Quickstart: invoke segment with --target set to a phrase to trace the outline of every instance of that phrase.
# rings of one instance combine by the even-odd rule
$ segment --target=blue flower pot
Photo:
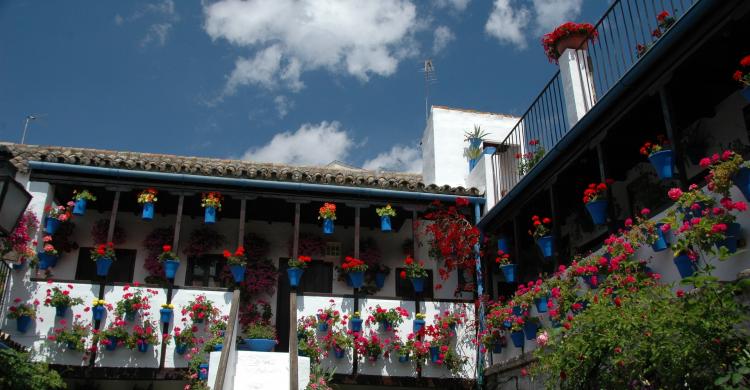
[[[167,308],[164,308],[160,309],[160,319],[161,323],[165,324],[169,324],[171,322],[173,315],[173,309]]]
[[[188,346],[186,345],[188,344],[177,344],[175,348],[175,352],[180,355],[184,355],[187,351]]]
[[[80,216],[83,216],[85,213],[87,205],[87,200],[85,199],[80,199],[75,201],[74,207],[72,213],[72,214]]]
[[[504,265],[500,266],[500,270],[502,271],[504,278],[507,283],[514,283],[516,279],[515,274],[516,276],[516,264],[506,264],[508,265]]]
[[[692,276],[695,272],[696,266],[692,260],[685,254],[683,254],[673,259],[674,263],[677,268],[681,278],[686,278]]]
[[[424,282],[425,282],[424,278],[411,278],[410,277],[413,288],[416,293],[422,293],[424,289]]]
[[[205,363],[201,363],[199,366],[198,371],[198,379],[204,381],[208,379],[208,374],[209,364]]]
[[[668,244],[664,234],[660,228],[665,224],[661,223],[657,223],[655,226],[655,231],[657,238],[655,242],[651,245],[653,252],[660,252],[668,248]]]
[[[503,320],[503,325],[506,329],[510,329],[512,326],[512,322],[509,320],[505,320],[504,322]]]
[[[143,343],[137,343],[137,347],[138,351],[142,353],[146,353],[149,349],[149,344],[145,342],[141,342]]]
[[[223,344],[215,344],[213,348],[213,351],[216,352],[222,351],[223,347]]]
[[[69,306],[57,306],[55,307],[56,311],[56,316],[59,317],[65,317],[67,313],[68,307]]]
[[[536,298],[534,301],[535,305],[537,309],[537,312],[542,313],[546,313],[548,310],[548,297],[544,296],[546,297]]]
[[[658,152],[654,153],[649,156],[649,160],[655,169],[659,178],[664,179],[671,179],[673,176],[673,156],[671,150],[663,150]]]
[[[12,265],[12,269],[15,270],[20,270],[24,268],[25,264],[25,263],[23,260],[22,262],[14,263]]]
[[[478,162],[478,159],[470,159],[469,162],[469,172],[471,172],[476,166]]]
[[[23,316],[19,316],[16,320],[16,328],[18,332],[23,333],[27,332],[32,322],[32,318],[30,316],[26,315],[21,315]]]
[[[106,346],[105,349],[109,351],[113,351],[117,348],[119,340],[117,337],[112,336],[108,336],[107,338],[109,342]]]
[[[413,332],[416,333],[417,333],[425,326],[426,322],[425,320],[419,319],[415,319],[413,322]]]
[[[503,251],[505,253],[509,253],[509,239],[505,237],[500,237],[498,240],[498,249]]]
[[[519,305],[515,305],[512,309],[513,314],[516,316],[520,316],[523,314],[523,310],[521,306]]]
[[[401,363],[407,363],[411,360],[410,359],[409,355],[399,355],[398,361]]]
[[[61,221],[55,218],[47,217],[45,223],[45,230],[49,235],[55,234],[55,233],[58,229],[61,223]]]
[[[230,270],[234,279],[235,283],[239,283],[243,282],[245,278],[245,274],[246,266],[244,265],[230,265]]]
[[[717,243],[717,247],[725,247],[731,253],[736,253],[738,246],[738,241],[740,237],[741,231],[741,226],[737,223],[730,223],[725,234],[725,239]]]
[[[342,359],[345,355],[346,351],[343,349],[336,347],[333,348],[334,355],[336,359]]]
[[[361,272],[349,272],[348,274],[353,288],[360,288],[363,286],[364,278],[364,272],[360,271]]]
[[[325,218],[323,222],[323,230],[324,234],[328,235],[333,234],[334,230],[334,223],[333,219]]]
[[[104,277],[106,277],[113,262],[114,261],[110,258],[106,257],[101,257],[96,260],[96,262],[97,276]]]
[[[169,259],[169,260],[164,261],[163,267],[164,266],[165,277],[168,279],[173,280],[180,265],[180,262],[176,260]]]
[[[381,216],[381,231],[386,232],[390,232],[392,229],[391,223],[390,216]]]
[[[326,322],[320,322],[322,323],[318,323],[317,327],[320,332],[327,332],[329,327],[329,324]]]
[[[142,219],[146,221],[150,221],[153,220],[154,216],[155,206],[153,202],[143,203],[142,215]]]
[[[606,224],[607,218],[608,200],[595,200],[597,201],[592,201],[585,204],[586,208],[591,216],[594,224],[597,225],[602,225]]]
[[[524,339],[524,332],[522,331],[513,331],[515,332],[511,332],[510,336],[514,346],[517,348],[521,348],[523,347],[525,342]]]
[[[97,305],[92,308],[93,320],[96,321],[102,321],[106,312],[106,308],[105,307],[101,305]]]
[[[526,321],[523,326],[523,333],[524,333],[527,340],[534,340],[536,337],[539,326],[540,325],[536,322],[532,321]]]
[[[388,331],[392,330],[392,326],[387,320],[383,320],[379,322],[379,330],[382,331]]]
[[[68,341],[66,347],[69,350],[75,351],[76,349],[76,343],[71,341]]]
[[[436,363],[439,359],[439,347],[437,346],[432,346],[429,348],[430,354],[430,359],[432,363]]]
[[[493,353],[498,354],[502,353],[502,344],[499,342],[495,342],[493,345]]]
[[[244,339],[245,343],[248,344],[250,351],[263,352],[268,352],[272,351],[276,344],[275,340],[267,339]]]
[[[204,223],[207,224],[214,224],[216,221],[216,208],[211,206],[207,206],[204,210]]]
[[[363,320],[360,318],[351,318],[350,323],[351,330],[354,332],[361,332]]]
[[[376,286],[378,289],[382,289],[384,286],[386,274],[381,272],[377,272],[375,275],[375,282]]]
[[[750,87],[747,87],[740,91],[740,92],[743,97],[749,102],[750,102]]]
[[[475,148],[479,148],[482,144],[482,140],[481,138],[477,138],[471,137],[473,138],[469,138],[470,147]]]
[[[136,311],[134,310],[130,311],[126,311],[125,314],[125,319],[127,322],[131,322],[135,321]]]
[[[38,266],[40,270],[45,270],[49,268],[52,268],[56,266],[58,260],[58,256],[51,255],[44,252],[39,252],[38,254],[39,262]]]
[[[300,268],[288,268],[287,271],[289,283],[291,287],[296,287],[298,286],[302,276],[304,272],[304,269]]]
[[[537,239],[537,243],[542,253],[543,257],[548,258],[552,257],[553,253],[553,245],[554,237],[550,235],[551,236],[545,236]]]

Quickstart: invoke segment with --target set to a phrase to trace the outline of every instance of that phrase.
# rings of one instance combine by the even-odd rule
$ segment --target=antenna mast
[[[429,118],[429,101],[430,91],[429,87],[431,83],[438,81],[435,74],[435,69],[433,63],[431,59],[426,59],[423,63],[423,67],[422,72],[424,73],[425,81],[425,120],[427,121]]]

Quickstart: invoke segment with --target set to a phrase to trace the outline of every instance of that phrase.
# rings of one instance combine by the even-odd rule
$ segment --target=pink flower
[[[671,200],[676,201],[681,197],[683,193],[682,192],[679,188],[673,188],[668,191],[668,196]]]
[[[668,233],[671,229],[671,228],[670,224],[666,223],[662,225],[661,224],[660,228],[663,233]]]
[[[647,208],[643,208],[640,213],[642,214],[640,215],[646,216],[650,214],[651,212],[651,210]]]
[[[549,339],[548,333],[545,331],[543,332],[537,336],[536,341],[538,345],[542,347],[546,345]]]
[[[704,168],[708,168],[711,164],[711,160],[708,158],[703,158],[702,160],[701,158],[699,165]]]

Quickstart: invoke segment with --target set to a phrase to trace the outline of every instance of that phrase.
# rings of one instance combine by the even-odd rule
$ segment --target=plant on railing
[[[750,164],[743,159],[741,155],[730,150],[726,150],[720,155],[715,153],[713,156],[702,158],[698,164],[703,168],[708,168],[709,172],[706,177],[708,189],[724,196],[728,198],[730,189],[735,182],[739,182],[738,187],[744,192],[746,187],[745,183],[739,175],[742,171],[745,175],[750,169]]]
[[[130,292],[131,286],[127,283],[123,288],[123,294],[120,301],[117,302],[115,312],[118,317],[123,317],[129,322],[135,321],[135,316],[140,313],[142,317],[148,317],[148,312],[151,308],[150,303],[150,298],[157,295],[159,291],[146,288],[144,293],[144,289],[139,288],[139,282],[134,282],[133,285],[134,292]]]
[[[94,342],[102,345],[108,350],[114,350],[119,346],[126,345],[129,335],[126,329],[127,323],[121,319],[117,319],[111,322],[104,330],[94,332],[95,335]]]
[[[382,330],[391,331],[395,331],[400,324],[403,323],[404,318],[408,318],[409,314],[407,310],[401,307],[386,309],[382,308],[380,305],[376,305],[374,309],[371,307],[367,308],[371,313],[366,320],[366,324],[370,325],[379,324]]]
[[[142,324],[135,324],[131,333],[126,342],[129,349],[137,349],[141,352],[146,352],[150,346],[154,346],[159,344],[160,334],[159,327],[150,320],[144,320]]]
[[[733,75],[733,79],[738,82],[745,87],[750,87],[750,55],[744,57],[740,60],[739,64],[741,68],[740,70],[736,70]]]
[[[57,316],[64,316],[68,308],[78,305],[83,304],[83,299],[79,297],[73,297],[69,294],[73,291],[73,285],[68,284],[66,289],[62,289],[58,287],[54,287],[50,289],[47,289],[44,305],[48,307],[55,307],[57,310]]]
[[[330,298],[328,307],[323,308],[319,308],[316,315],[317,319],[317,325],[318,329],[322,332],[326,332],[334,327],[340,320],[341,316],[339,311],[335,307],[336,305],[334,300]]]
[[[197,338],[194,333],[198,331],[197,326],[191,325],[183,329],[183,328],[176,326],[173,329],[173,337],[176,347],[177,352],[182,355],[189,349],[193,347],[197,344]]]
[[[655,43],[662,35],[668,31],[671,26],[676,22],[675,17],[671,16],[669,12],[665,10],[656,15],[657,23],[657,28],[651,32],[651,36],[656,40],[645,44],[637,43],[636,48],[637,55],[639,58],[646,54],[647,51],[651,49]]]
[[[80,319],[81,315],[75,315],[73,322],[70,328],[66,328],[68,322],[64,319],[59,321],[60,328],[53,328],[52,334],[47,336],[47,340],[63,346],[70,351],[77,351],[82,352],[87,350],[86,346],[88,338],[91,333],[91,326],[89,323],[85,323]]]
[[[516,153],[515,157],[518,161],[519,159],[518,166],[519,175],[524,175],[530,172],[543,158],[546,152],[545,148],[540,145],[540,141],[537,139],[532,139],[528,142],[530,151],[529,149],[526,153]]]
[[[326,343],[328,350],[334,351],[335,357],[338,358],[342,358],[346,351],[352,348],[354,341],[351,330],[336,329],[324,337],[323,341]]]
[[[566,49],[570,48],[576,50],[580,48],[586,49],[586,39],[597,39],[598,33],[594,26],[588,23],[581,23],[567,22],[555,28],[552,32],[543,35],[542,43],[545,54],[550,62],[557,64],[559,58]]]
[[[377,361],[379,357],[383,354],[384,345],[377,333],[370,331],[369,337],[360,334],[355,337],[354,342],[354,347],[360,357],[366,358],[368,361],[373,362]]]
[[[199,324],[205,321],[210,321],[218,315],[219,310],[213,306],[213,302],[206,297],[207,296],[202,294],[195,297],[195,299],[188,302],[188,304],[181,309],[181,314],[188,317],[194,323]]]
[[[34,249],[32,245],[32,236],[34,236],[39,226],[39,221],[34,212],[29,210],[24,213],[9,236],[0,239],[2,258],[14,260],[18,264],[22,264],[27,260],[32,259],[34,255]]]

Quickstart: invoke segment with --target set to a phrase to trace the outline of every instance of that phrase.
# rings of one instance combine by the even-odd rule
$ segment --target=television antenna
[[[25,119],[24,126],[21,141],[21,145],[25,143],[25,139],[30,122],[36,120],[41,119],[47,116],[47,114],[30,114],[25,117]]]
[[[427,59],[423,61],[423,66],[420,72],[424,73],[425,87],[425,116],[426,122],[429,118],[429,108],[430,84],[437,82],[436,72],[433,63],[431,59]]]

